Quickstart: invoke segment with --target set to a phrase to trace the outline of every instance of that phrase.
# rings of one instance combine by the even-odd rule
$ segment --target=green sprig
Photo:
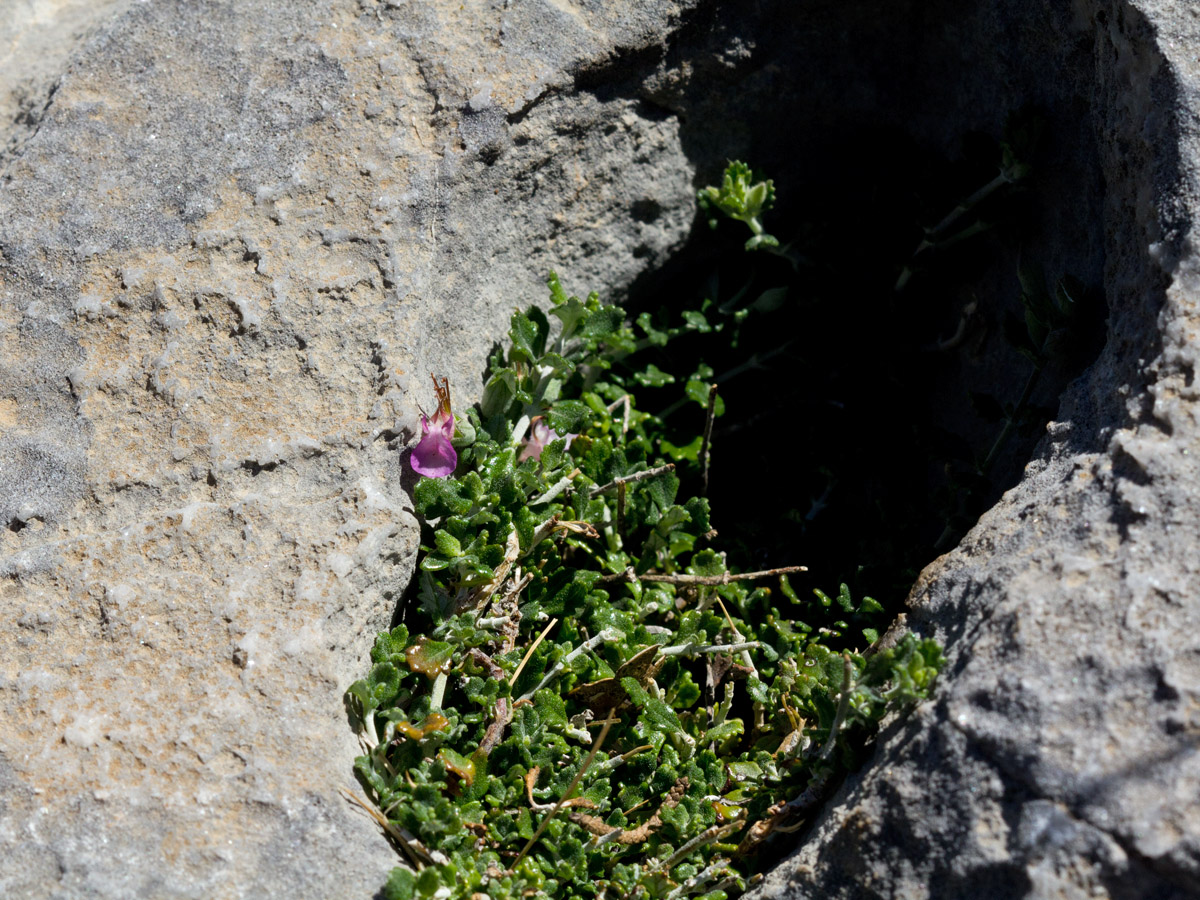
[[[550,275],[550,316],[535,308],[512,314],[509,350],[493,355],[482,402],[460,419],[457,474],[420,480],[413,496],[422,527],[417,603],[402,624],[376,638],[370,673],[346,692],[365,746],[354,768],[410,863],[394,870],[383,893],[389,898],[552,897],[727,898],[754,882],[756,851],[813,806],[884,713],[925,697],[942,660],[936,644],[912,637],[867,658],[853,645],[860,633],[873,640],[880,607],[868,598],[855,604],[847,590],[802,602],[779,570],[735,576],[723,555],[711,547],[711,509],[697,491],[702,473],[700,446],[705,419],[698,419],[695,440],[670,444],[662,416],[639,405],[639,393],[681,384],[713,418],[724,406],[714,391],[662,369],[662,349],[681,334],[705,334],[694,315],[675,328],[643,318],[630,326],[619,308],[567,295],[557,277]],[[711,201],[749,225],[764,246],[760,217],[774,190],[736,163]],[[831,606],[841,618],[831,627],[816,628],[802,620],[810,612],[825,623]],[[674,465],[659,455],[676,447]]]

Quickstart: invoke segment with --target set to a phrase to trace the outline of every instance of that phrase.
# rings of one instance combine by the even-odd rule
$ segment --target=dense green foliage
[[[421,479],[414,495],[424,525],[414,621],[377,637],[370,674],[347,693],[367,750],[355,766],[409,864],[393,871],[387,897],[725,897],[740,894],[754,877],[756,856],[776,833],[795,830],[857,753],[882,715],[924,697],[942,662],[936,643],[908,634],[887,650],[876,648],[881,607],[868,597],[855,603],[847,589],[804,602],[779,572],[736,576],[718,548],[705,497],[711,424],[722,403],[702,366],[682,380],[681,400],[695,411],[694,440],[667,442],[662,416],[638,408],[638,389],[676,384],[653,354],[676,337],[713,331],[703,312],[692,311],[670,329],[643,316],[631,327],[619,308],[567,295],[552,274],[550,319],[537,307],[513,315],[508,354],[495,353],[481,405],[458,418],[456,475]],[[753,201],[746,214],[757,223],[770,191],[742,185]],[[717,466],[712,477],[744,477],[748,491],[781,488]],[[732,167],[725,180],[736,188],[742,169]]]

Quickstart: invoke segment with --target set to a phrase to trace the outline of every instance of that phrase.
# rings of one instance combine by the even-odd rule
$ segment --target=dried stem
[[[570,485],[572,481],[581,471],[578,467],[571,472],[560,479],[545,492],[537,497],[529,501],[530,506],[547,503],[556,498]]]
[[[552,618],[551,620],[535,640],[526,652],[517,668],[513,673],[509,680],[510,689],[532,655],[551,629],[557,622],[558,618]]]
[[[690,654],[720,653],[745,651],[761,647],[761,641],[745,641],[743,642],[714,645],[705,645],[683,644],[664,648],[660,651],[662,656],[669,656]]]
[[[660,867],[662,871],[668,871],[699,847],[719,840],[744,826],[743,822],[735,820],[735,821],[713,826],[688,841],[676,850]]]
[[[590,499],[614,489],[620,485],[627,484],[647,479],[670,471],[676,468],[672,462],[664,465],[617,478],[602,486],[593,489],[589,494]]]
[[[545,687],[567,668],[577,658],[584,653],[589,652],[604,642],[616,640],[623,637],[622,633],[613,629],[606,628],[593,637],[585,641],[557,662],[543,678],[539,684],[519,698],[516,702],[531,700],[537,691]],[[537,645],[536,641],[534,645],[526,655],[526,660]],[[515,681],[515,673],[510,685]],[[523,659],[522,667],[526,664]]]
[[[709,472],[709,451],[711,436],[715,413],[715,404],[717,396],[718,385],[714,383],[710,385],[707,406],[706,419],[699,456],[699,460],[703,475],[701,495],[702,497],[707,495]]]
[[[532,537],[529,547],[521,554],[521,558],[528,556],[539,543],[555,531],[564,531],[582,535],[589,538],[598,538],[599,534],[591,524],[585,521],[569,520],[564,520],[556,513],[537,527]]]
[[[486,730],[484,737],[478,749],[485,755],[489,754],[500,741],[511,718],[511,710],[506,697],[498,697],[495,706],[495,717]],[[500,666],[489,656],[478,648],[469,648],[468,657],[485,669],[492,678],[497,679],[503,678],[504,674]]]
[[[605,408],[611,413],[615,411],[617,407],[623,405],[624,409],[621,435],[624,442],[624,436],[629,431],[631,416],[631,395],[626,394]]]
[[[786,803],[783,808],[787,815],[806,814],[820,804],[833,778],[833,770],[826,770],[812,780],[807,788],[799,795]]]
[[[721,575],[703,576],[684,574],[661,575],[651,574],[638,575],[630,568],[624,572],[601,576],[597,582],[632,581],[642,581],[686,585],[724,585],[737,581],[756,580],[775,576],[807,571],[807,566],[789,566],[746,573],[725,573]]]
[[[816,757],[819,760],[824,760],[831,754],[836,742],[837,734],[847,715],[851,693],[853,678],[853,668],[849,654],[843,653],[843,684],[834,720],[831,726],[829,736]]]
[[[617,486],[617,507],[615,528],[617,538],[620,539],[623,533],[623,529],[626,503],[626,482],[620,482]]]
[[[594,759],[605,739],[612,723],[607,721],[594,742],[588,755],[566,790],[553,808],[542,821],[534,835],[523,848],[510,868],[514,870],[540,837],[557,812],[570,797]],[[617,709],[613,707],[605,718],[611,721]]]
[[[495,707],[495,717],[488,727],[478,749],[486,756],[501,740],[512,716],[512,711],[506,698],[501,697],[497,699]]]
[[[344,788],[340,788],[343,796],[363,808],[381,828],[408,856],[414,867],[419,869],[425,865],[435,861],[429,851],[414,837],[393,823],[381,812]]]

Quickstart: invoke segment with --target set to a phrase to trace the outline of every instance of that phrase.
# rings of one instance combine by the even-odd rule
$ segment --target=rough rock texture
[[[431,405],[430,371],[447,375],[463,404],[478,391],[485,355],[515,306],[543,300],[546,270],[557,267],[571,289],[618,288],[665,257],[692,225],[692,172],[677,139],[678,123],[635,99],[573,90],[575,72],[660,41],[685,4],[318,2],[180,2],[76,4],[47,2],[6,7],[0,33],[14,53],[0,62],[9,127],[0,157],[0,811],[0,895],[7,897],[371,897],[397,859],[371,820],[338,792],[357,789],[349,769],[357,748],[340,699],[411,573],[416,537],[398,451],[412,438],[418,404]],[[656,214],[630,218],[635,203]]]
[[[1069,389],[1024,477],[954,550],[928,568],[910,597],[909,625],[946,641],[949,662],[934,699],[909,719],[886,728],[871,764],[848,780],[794,855],[772,874],[756,897],[823,898],[898,897],[1180,898],[1200,896],[1200,537],[1200,390],[1194,383],[1200,343],[1200,260],[1194,229],[1200,149],[1195,122],[1200,111],[1200,17],[1190,3],[1084,2],[1053,11],[1034,4],[1012,9],[981,33],[962,35],[962,19],[924,25],[967,46],[1003,47],[1013,33],[1050,35],[1065,51],[1050,59],[1028,56],[1030,82],[1008,82],[1015,92],[1060,93],[1059,106],[1086,105],[1103,172],[1104,282],[1109,311],[1108,342],[1097,363]]]
[[[435,370],[468,402],[512,306],[542,299],[545,270],[556,267],[572,290],[628,288],[678,248],[692,222],[693,173],[743,154],[776,175],[795,201],[854,189],[862,135],[890,128],[951,158],[965,131],[997,135],[1009,110],[1032,100],[1053,118],[1040,217],[1029,248],[1050,270],[1104,285],[1110,314],[1105,352],[1067,394],[1023,481],[918,583],[908,624],[945,640],[950,663],[934,701],[884,731],[875,760],[846,786],[762,894],[795,897],[1180,897],[1200,894],[1198,581],[1197,255],[1191,229],[1197,199],[1200,21],[1187,4],[1150,0],[932,0],[693,3],[366,0],[20,1],[0,15],[0,298],[0,895],[19,897],[368,897],[396,860],[370,820],[342,797],[356,749],[340,700],[411,573],[416,536],[401,463]],[[870,208],[855,239],[870,253]]]
[[[0,7],[0,130],[0,148],[8,155],[36,129],[51,99],[59,77],[70,56],[89,32],[129,4],[129,0],[11,0]]]

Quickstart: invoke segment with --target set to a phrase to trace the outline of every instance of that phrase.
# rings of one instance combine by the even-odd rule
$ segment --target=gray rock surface
[[[370,818],[344,798],[357,748],[341,700],[411,573],[416,539],[399,453],[432,400],[429,372],[448,375],[461,404],[478,392],[486,353],[515,306],[544,301],[546,270],[559,268],[570,289],[619,288],[669,254],[692,225],[692,171],[677,142],[677,121],[646,113],[637,99],[573,91],[574,72],[660,40],[680,11],[674,3],[570,3],[230,2],[24,3],[0,16],[2,110],[12,118],[0,163],[0,721],[0,897],[370,897],[397,859]],[[651,201],[658,214],[635,222],[627,210]]]
[[[829,177],[863,127],[892,128],[951,158],[965,131],[997,135],[1009,110],[1034,101],[1055,121],[1034,248],[1047,269],[1104,285],[1110,316],[1103,355],[1069,390],[1022,480],[915,588],[907,624],[945,641],[950,662],[933,701],[885,729],[873,762],[846,783],[760,897],[1179,897],[1200,895],[1198,565],[1197,256],[1194,244],[1200,15],[1167,0],[757,3],[353,0],[159,2],[21,0],[0,14],[0,250],[0,768],[0,895],[18,897],[372,897],[397,858],[368,817],[344,799],[356,746],[340,702],[411,573],[416,541],[400,453],[432,399],[427,373],[448,374],[461,404],[474,399],[486,354],[514,306],[542,300],[545,270],[557,268],[571,290],[623,291],[674,253],[691,227],[693,178],[726,157],[750,155],[799,198]]]
[[[1109,312],[1107,345],[1097,362],[1070,388],[1020,484],[980,521],[958,548],[928,567],[911,595],[908,625],[945,641],[949,662],[932,701],[884,731],[872,762],[850,779],[808,832],[800,849],[771,875],[755,897],[822,898],[898,897],[1179,898],[1200,896],[1200,491],[1197,366],[1200,284],[1194,222],[1200,149],[1194,124],[1200,108],[1200,17],[1190,3],[1087,2],[1060,9],[1026,4],[964,35],[960,17],[923,25],[966,46],[996,47],[1034,27],[1065,50],[1055,58],[1027,57],[1031,80],[1011,86],[1028,94],[1060,92],[1059,105],[1087,103],[1103,174],[1104,283]],[[1089,52],[1072,57],[1067,49],[1082,45]]]

